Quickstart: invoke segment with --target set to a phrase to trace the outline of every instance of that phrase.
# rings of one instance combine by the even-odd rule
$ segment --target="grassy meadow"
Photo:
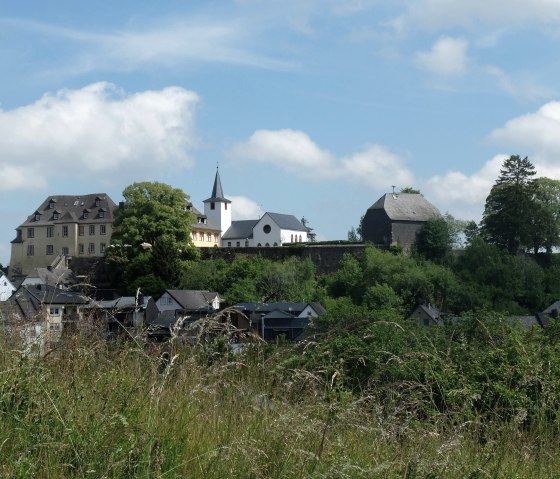
[[[499,478],[536,478],[557,477],[560,469],[558,434],[553,424],[545,421],[527,426],[516,420],[486,424],[476,417],[468,419],[442,414],[425,417],[387,409],[373,393],[352,393],[338,388],[336,374],[292,368],[294,352],[288,347],[272,347],[256,342],[244,353],[234,356],[217,352],[219,348],[203,350],[180,344],[171,345],[167,362],[160,359],[160,351],[134,341],[112,342],[79,336],[66,341],[45,357],[26,357],[12,338],[3,337],[0,355],[0,477],[73,478],[303,478],[433,478],[440,477]]]

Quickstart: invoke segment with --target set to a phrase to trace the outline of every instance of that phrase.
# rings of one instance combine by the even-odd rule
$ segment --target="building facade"
[[[26,276],[36,268],[49,267],[57,257],[103,257],[105,250],[110,243],[114,213],[116,206],[112,199],[104,193],[75,196],[49,196],[16,230],[16,237],[11,243],[10,277],[18,275]]]

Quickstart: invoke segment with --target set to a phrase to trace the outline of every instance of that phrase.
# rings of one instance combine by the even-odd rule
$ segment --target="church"
[[[195,233],[200,240],[199,226],[203,224],[205,229],[212,233],[204,232],[206,238],[210,238],[210,244],[207,242],[200,245],[200,241],[195,241],[196,246],[207,246],[218,245],[214,235],[219,231],[221,235],[219,242],[222,247],[266,247],[281,246],[286,243],[299,243],[308,241],[308,230],[294,215],[267,212],[258,219],[232,221],[232,201],[224,196],[219,172],[217,169],[211,196],[204,201],[204,215],[197,214],[198,223],[193,226],[193,239]],[[194,212],[199,212],[191,205]]]

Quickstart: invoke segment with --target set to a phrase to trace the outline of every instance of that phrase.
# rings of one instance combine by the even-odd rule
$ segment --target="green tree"
[[[303,225],[308,231],[307,235],[308,237],[308,241],[313,242],[317,241],[316,240],[316,233],[313,232],[314,228],[309,227],[309,221],[304,217],[302,217],[300,221]]]
[[[447,259],[452,249],[453,240],[448,221],[443,218],[435,218],[427,221],[423,226],[418,233],[415,245],[416,252],[420,255],[429,260],[441,263]]]
[[[359,225],[355,228],[356,227],[350,227],[352,228],[348,231],[347,236],[348,240],[354,242],[358,242],[363,241],[363,234],[362,236],[363,228],[363,224],[365,215],[362,215],[360,219]]]
[[[535,205],[534,197],[536,188],[534,177],[536,170],[527,157],[523,158],[517,155],[513,155],[504,161],[498,179],[487,197],[483,216],[481,232],[486,241],[508,251],[511,254],[515,254],[522,248],[533,246],[532,223],[532,215]]]
[[[537,253],[540,247],[544,247],[547,253],[551,254],[554,247],[560,245],[560,181],[544,177],[536,179],[535,200],[535,205],[532,217],[532,245],[535,253]]]
[[[420,190],[417,189],[410,186],[409,186],[402,188],[400,191],[400,193],[411,194],[421,194]]]
[[[131,293],[140,285],[147,286],[146,294],[158,294],[167,287],[175,286],[179,283],[181,270],[181,260],[195,257],[197,252],[191,241],[190,227],[196,220],[194,214],[186,209],[188,195],[181,190],[162,183],[154,182],[143,182],[130,185],[123,191],[124,203],[116,212],[111,247],[107,253],[108,263],[115,282],[119,289]]]

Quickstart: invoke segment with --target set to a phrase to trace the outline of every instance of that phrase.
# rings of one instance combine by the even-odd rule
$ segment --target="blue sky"
[[[132,1],[107,2],[44,1],[0,2],[0,263],[7,264],[16,227],[49,195],[106,192],[118,203],[123,188],[135,181],[161,181],[184,189],[199,208],[210,194],[217,162],[226,196],[233,200],[234,218],[255,218],[266,210],[306,217],[321,239],[345,239],[348,230],[383,193],[407,186],[417,187],[439,208],[463,219],[480,219],[484,202],[506,154],[528,155],[540,175],[560,179],[560,103],[557,98],[560,73],[560,0],[334,0]]]

